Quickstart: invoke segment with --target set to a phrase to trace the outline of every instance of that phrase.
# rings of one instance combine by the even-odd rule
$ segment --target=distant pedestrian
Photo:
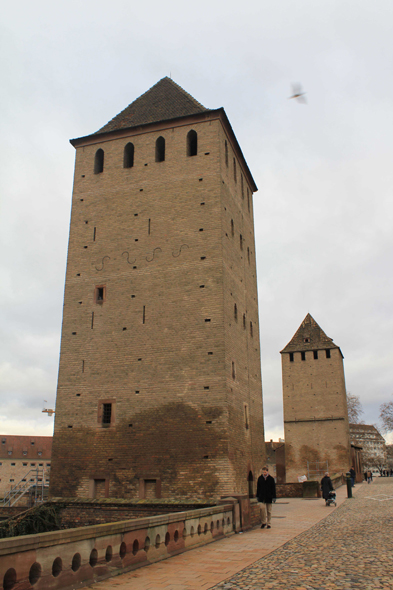
[[[257,485],[257,499],[260,504],[261,524],[261,528],[271,528],[272,502],[275,502],[276,498],[276,488],[274,478],[268,474],[268,467],[262,467],[262,475],[258,478]]]
[[[371,483],[373,478],[371,470],[368,470],[367,473],[367,483],[369,484]]]
[[[350,470],[351,483],[352,487],[355,487],[355,483],[356,473],[354,467],[352,466]]]
[[[327,471],[321,481],[321,486],[322,496],[326,503],[329,498],[329,492],[333,491],[333,485],[328,472]]]

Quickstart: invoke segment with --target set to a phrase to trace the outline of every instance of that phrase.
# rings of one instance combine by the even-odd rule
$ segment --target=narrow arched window
[[[233,238],[234,234],[234,222],[232,218],[231,220],[231,235]]]
[[[197,133],[193,130],[191,130],[187,135],[187,156],[196,156],[197,154]]]
[[[237,323],[238,316],[237,307],[236,303],[235,302],[234,307],[234,318]]]
[[[156,162],[160,162],[165,161],[165,140],[161,135],[156,141],[155,156],[155,160]]]
[[[134,165],[134,145],[131,143],[127,143],[127,144],[124,149],[124,154],[123,167],[126,168],[132,168]]]
[[[225,142],[225,163],[227,168],[228,166],[228,159],[229,161],[228,154],[228,145],[226,139]]]
[[[97,174],[102,173],[104,168],[104,152],[101,148],[96,151],[94,163],[94,173]]]

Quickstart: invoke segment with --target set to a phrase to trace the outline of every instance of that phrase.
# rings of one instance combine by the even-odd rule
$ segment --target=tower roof
[[[253,192],[258,190],[231,125],[223,108],[213,109],[207,109],[170,78],[164,77],[147,91],[129,105],[99,130],[87,136],[71,139],[70,142],[75,148],[93,144],[117,137],[126,137],[140,132],[144,129],[161,128],[175,124],[182,124],[185,120],[198,122],[219,119],[225,129],[233,149],[239,160],[240,164]]]
[[[164,77],[152,87],[133,102],[95,133],[102,133],[114,131],[181,117],[198,114],[209,110],[204,107],[170,78]]]
[[[317,323],[312,316],[308,313],[293,337],[289,343],[284,348],[281,353],[295,352],[322,349],[339,349],[339,347],[334,343],[332,339],[327,336]]]

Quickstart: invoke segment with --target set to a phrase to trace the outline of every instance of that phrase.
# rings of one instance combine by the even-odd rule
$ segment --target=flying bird
[[[293,92],[292,96],[288,97],[290,99],[295,99],[300,103],[306,104],[307,100],[306,102],[305,95],[306,93],[302,91],[302,88],[300,84],[292,84],[292,92]]]

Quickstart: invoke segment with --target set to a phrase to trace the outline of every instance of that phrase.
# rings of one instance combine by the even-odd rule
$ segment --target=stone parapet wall
[[[291,498],[298,497],[303,497],[303,483],[294,482],[293,483],[277,484],[276,489],[277,497],[281,498],[282,497]]]
[[[38,534],[14,537],[0,540],[0,577],[4,590],[20,590],[34,586],[34,590],[46,590],[69,589],[86,585],[166,558],[224,537],[239,529],[236,514],[237,501],[230,502],[218,506],[150,517]]]

